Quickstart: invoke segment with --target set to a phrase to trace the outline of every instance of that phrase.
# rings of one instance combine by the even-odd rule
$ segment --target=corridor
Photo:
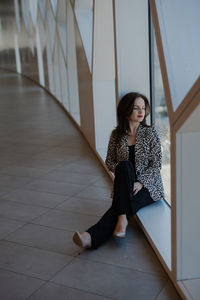
[[[139,226],[133,217],[129,225],[126,239],[117,243],[114,238],[97,250],[82,250],[72,243],[72,236],[75,230],[83,231],[95,223],[111,204],[110,194],[111,182],[108,176],[89,146],[68,116],[48,93],[28,79],[10,72],[0,71],[0,78],[0,216],[0,299],[5,300],[9,299],[72,300],[82,299],[89,300],[120,299],[133,300],[173,300],[180,299]]]

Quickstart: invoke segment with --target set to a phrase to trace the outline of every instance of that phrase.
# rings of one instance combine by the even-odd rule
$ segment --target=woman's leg
[[[135,171],[132,163],[128,160],[127,161],[123,161],[118,164],[115,170],[114,191],[112,206],[114,210],[115,213],[119,216],[125,214],[126,214],[127,217],[132,214],[132,208],[131,204],[133,195],[133,188],[135,180]]]
[[[99,221],[99,222],[86,231],[91,235],[92,241],[92,248],[97,248],[109,238],[111,237],[118,221],[118,216],[124,214],[128,215],[126,216],[132,215],[131,198],[132,200],[134,177],[134,171],[132,163],[129,161],[123,161],[118,164],[115,170],[114,193],[113,200],[111,208],[107,211]]]
[[[114,192],[113,201],[112,205],[116,214],[119,216],[125,213],[128,219],[134,215],[139,209],[155,202],[151,197],[149,192],[147,188],[143,187],[136,195],[133,195],[134,182],[138,180],[135,179],[135,172],[133,164],[129,161],[124,161],[117,165],[115,173],[116,177],[114,183]]]
[[[112,205],[108,210],[96,224],[91,227],[85,231],[90,234],[92,242],[92,248],[96,249],[107,240],[111,237],[115,229],[116,225],[118,221],[118,216],[125,214],[128,220],[131,217],[141,208],[147,205],[154,203],[147,189],[143,187],[134,197],[133,194],[133,187],[135,179],[134,172],[134,167],[130,161],[124,161],[117,165],[115,172],[114,189],[114,193]]]
[[[132,215],[136,214],[139,209],[155,202],[151,197],[149,192],[147,188],[143,187],[142,188],[135,196],[134,195],[131,202],[132,210]]]
[[[96,249],[107,240],[111,237],[116,225],[118,218],[118,217],[114,212],[112,206],[108,209],[108,210],[101,218],[98,222],[87,230],[86,230],[90,235],[91,236],[92,248]]]

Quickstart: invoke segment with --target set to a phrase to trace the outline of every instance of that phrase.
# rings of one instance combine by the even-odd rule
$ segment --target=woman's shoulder
[[[158,139],[159,137],[158,131],[155,125],[151,125],[153,126],[142,126],[142,130],[146,139],[148,139],[150,142],[152,139],[156,139],[154,138]]]
[[[111,137],[118,139],[122,136],[121,135],[118,129],[116,128],[112,130],[111,133]]]
[[[120,134],[119,130],[116,129],[118,128],[116,128],[112,130],[110,136],[110,141],[116,144],[121,143],[121,142],[124,138],[126,135],[124,135]]]
[[[110,136],[112,137],[116,137],[117,133],[116,128],[112,130]]]
[[[116,128],[112,130],[110,134],[110,141],[115,142],[117,139],[117,133]]]
[[[151,134],[152,130],[152,126],[145,126],[141,124],[140,126],[142,133],[146,135],[147,133],[148,135]]]
[[[157,129],[155,125],[149,126],[147,126],[141,125],[143,131],[151,134],[157,133]]]
[[[154,136],[158,136],[158,127],[157,129],[156,125],[152,125],[151,130],[151,131]]]

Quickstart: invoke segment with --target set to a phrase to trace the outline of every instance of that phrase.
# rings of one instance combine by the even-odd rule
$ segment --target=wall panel
[[[113,130],[116,125],[116,83],[114,47],[114,31],[113,8],[112,0],[95,0],[94,5],[94,30],[93,53],[93,94],[94,108],[95,130],[95,138],[96,148],[102,159],[105,159],[108,141],[112,130]],[[102,18],[104,21],[102,24]]]
[[[132,91],[137,91],[145,94],[149,99],[150,93],[149,64],[149,40],[148,17],[148,1],[144,0],[138,0],[134,1],[130,0],[116,0],[115,3],[116,32],[117,50],[118,83],[119,96],[120,98],[126,93]]]
[[[94,121],[93,100],[92,87],[92,78],[83,45],[79,29],[77,24],[75,21],[76,50],[77,57],[78,79],[79,92],[80,110],[80,121],[81,127],[87,139],[92,146],[95,147],[94,123]]]

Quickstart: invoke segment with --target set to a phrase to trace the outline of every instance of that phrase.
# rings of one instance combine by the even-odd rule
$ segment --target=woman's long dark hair
[[[123,135],[128,133],[129,130],[130,132],[129,122],[129,118],[133,111],[134,104],[136,99],[140,97],[144,100],[145,104],[145,115],[143,120],[141,123],[143,126],[148,127],[152,127],[146,124],[146,118],[150,113],[151,111],[149,102],[147,98],[147,97],[140,93],[136,92],[130,92],[122,97],[118,105],[117,110],[117,122],[116,131],[119,135]]]

